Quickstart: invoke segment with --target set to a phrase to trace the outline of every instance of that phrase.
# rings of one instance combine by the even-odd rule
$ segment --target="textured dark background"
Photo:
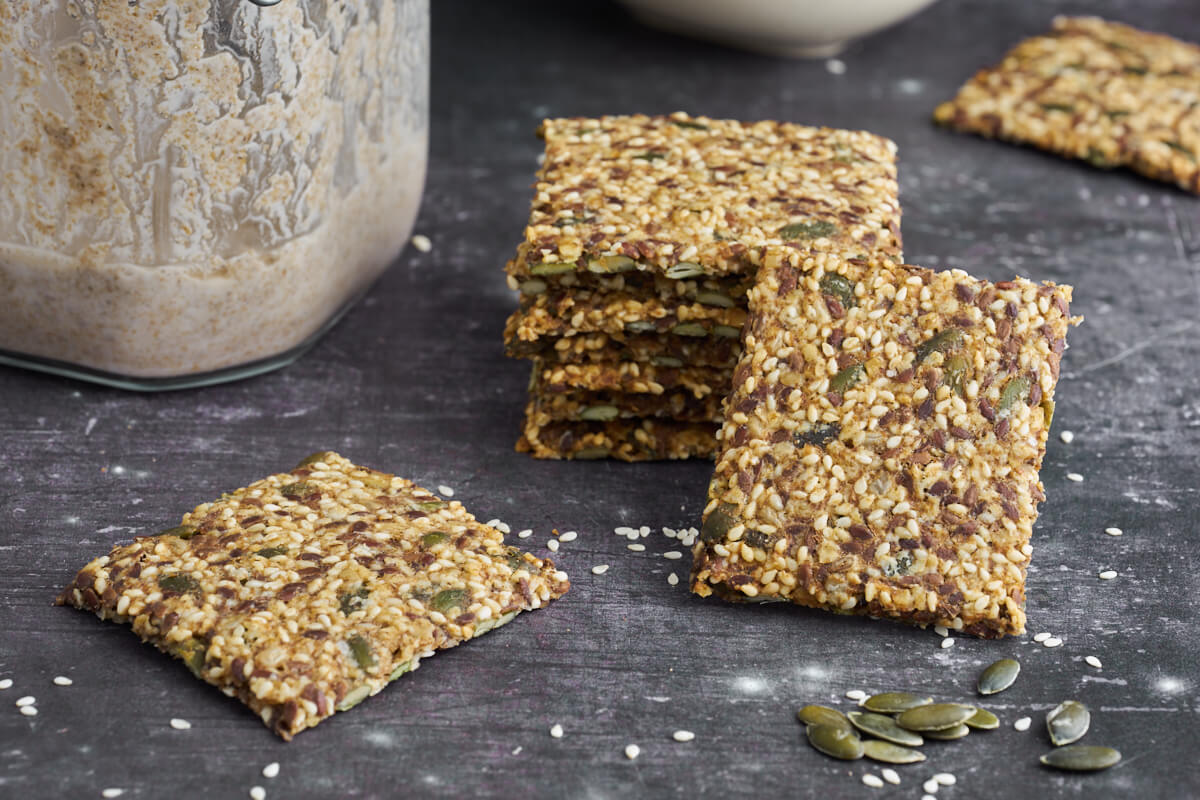
[[[0,674],[17,682],[0,696],[0,797],[91,797],[114,785],[131,797],[245,797],[249,786],[263,783],[272,797],[717,797],[920,797],[919,783],[943,768],[959,778],[938,797],[1200,797],[1194,762],[1198,714],[1196,521],[1200,507],[1200,372],[1197,367],[1200,201],[1167,186],[933,128],[929,113],[979,66],[993,62],[1018,38],[1044,30],[1055,12],[1092,12],[1200,42],[1200,14],[1189,0],[1075,3],[946,2],[845,52],[846,74],[832,76],[821,62],[794,62],[745,54],[645,30],[608,3],[434,2],[432,149],[428,186],[418,228],[436,243],[431,254],[408,249],[362,303],[301,361],[280,372],[222,387],[155,395],[131,394],[11,369],[0,369]],[[733,608],[666,584],[669,571],[685,577],[689,560],[667,561],[660,527],[697,525],[710,464],[539,463],[513,453],[528,367],[501,357],[502,322],[514,304],[500,269],[520,237],[540,144],[531,134],[541,116],[678,110],[724,117],[773,118],[873,130],[898,141],[907,260],[999,280],[1019,274],[1071,283],[1085,324],[1071,334],[1043,476],[1046,491],[1028,586],[1030,631],[1053,630],[1066,644],[1047,650],[1026,637],[996,642],[960,639],[947,651],[931,631],[776,606]],[[581,532],[556,558],[575,580],[568,598],[477,641],[440,655],[369,702],[284,745],[244,710],[113,624],[48,604],[76,568],[116,544],[175,523],[184,509],[278,469],[321,447],[432,486],[450,484],[470,510],[538,533],[526,542],[541,556],[551,527]],[[930,744],[928,763],[900,769],[904,785],[873,791],[859,782],[876,765],[826,760],[806,746],[793,710],[807,701],[847,705],[844,691],[920,687],[945,698],[967,698],[982,666],[1009,655],[1025,665],[1018,685],[990,703],[1004,727],[954,744]],[[1095,715],[1087,742],[1117,746],[1126,760],[1106,773],[1079,777],[1042,770],[1044,711],[1069,696],[1087,702]],[[632,553],[612,531],[617,525],[652,526],[645,553]],[[38,696],[39,717],[20,717],[11,703],[24,693]],[[283,764],[279,778],[264,780],[258,770],[272,760]],[[1033,715],[1034,729],[1017,734],[1010,723]],[[697,733],[690,745],[670,739],[680,727]],[[171,716],[192,720],[190,732],[170,730]],[[630,741],[643,748],[636,763],[621,754]],[[68,689],[50,685],[56,673],[75,679]],[[1111,566],[1121,577],[1104,583],[1096,573]],[[561,741],[546,734],[556,721],[567,730]],[[1104,660],[1100,671],[1082,662],[1089,653]]]

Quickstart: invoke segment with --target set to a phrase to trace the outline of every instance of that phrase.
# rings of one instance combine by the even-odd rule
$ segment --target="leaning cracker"
[[[957,271],[939,272],[882,262],[854,263],[816,254],[798,264],[768,263],[752,293],[744,350],[727,403],[721,446],[692,572],[693,592],[739,600],[785,600],[803,605],[924,624],[935,623],[988,638],[1024,630],[1024,575],[1032,551],[1028,541],[1043,493],[1039,477],[1069,318],[1070,287],[1016,280],[992,284]]]
[[[182,525],[119,547],[84,567],[56,602],[93,611],[102,618],[129,624],[142,639],[184,661],[195,675],[243,701],[285,740],[372,695],[428,657],[507,622],[520,611],[538,608],[568,591],[567,576],[548,562],[503,544],[503,533],[477,522],[457,501],[447,502],[404,479],[355,465],[333,452],[312,455],[291,472],[272,475],[185,514]]]
[[[1147,177],[1173,183],[1188,191],[1200,193],[1200,46],[1093,17],[1056,17],[1049,33],[1022,41],[997,66],[980,70],[952,100],[935,109],[935,121],[959,130],[1030,145],[1068,157],[1082,159],[1102,168],[1127,167]]]

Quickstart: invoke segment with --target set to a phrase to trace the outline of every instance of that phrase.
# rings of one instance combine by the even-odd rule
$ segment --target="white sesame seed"
[[[1105,533],[1111,536],[1121,536],[1123,533],[1122,529],[1115,527],[1109,527],[1105,529]]]
[[[636,535],[637,531],[635,529],[624,526],[619,526],[614,529],[614,534],[627,537],[631,534]]]
[[[921,798],[921,800],[936,800],[933,795],[929,794],[923,794]]]
[[[498,518],[494,518],[489,520],[484,524],[488,527],[493,527],[493,528],[497,527],[502,522]]]
[[[512,754],[513,756],[519,755],[522,750],[523,750],[523,746],[517,746],[517,747],[513,749]]]
[[[431,241],[427,236],[420,234],[416,234],[411,238],[412,245],[419,251],[425,253],[430,252],[433,246]]]
[[[875,788],[881,788],[885,785],[883,780],[879,776],[869,773],[862,775],[862,782],[866,785]]]
[[[264,788],[260,786],[253,786],[249,791],[249,795],[252,800],[265,800],[266,796],[266,792]]]
[[[651,529],[647,526],[641,526],[638,531],[639,535],[643,537],[649,536]]]
[[[636,744],[630,743],[624,749],[624,753],[627,759],[632,760],[636,759],[640,754],[640,747]]]
[[[110,799],[119,797],[124,793],[124,789],[114,787],[104,789],[101,793],[102,797]]]
[[[1065,477],[1069,480],[1075,482],[1082,482],[1084,479],[1081,474],[1072,472],[1073,473],[1067,473]]]
[[[645,545],[638,543],[631,543],[626,546],[630,551],[639,552],[645,551]]]
[[[455,492],[452,488],[446,485],[442,484],[437,487],[439,493],[444,496],[449,498],[454,496]]]
[[[533,533],[532,529],[525,529],[517,533],[517,537],[523,539],[531,537]]]
[[[662,533],[669,538],[676,538],[678,534],[677,530],[667,527],[662,527]]]
[[[609,569],[609,565],[605,564],[593,566],[591,570],[593,574],[598,575],[602,575],[606,573]]]
[[[1052,633],[1048,632],[1040,632],[1033,637],[1033,642],[1041,643],[1048,639],[1052,637]]]
[[[16,701],[15,704],[18,708],[32,705],[36,702],[36,698],[30,694],[26,696],[23,696]]]
[[[502,533],[507,534],[511,532],[510,526],[506,523],[499,521],[494,527]]]
[[[1060,434],[1060,438],[1063,443],[1070,444],[1074,439],[1074,433],[1069,430],[1063,430]]]
[[[928,794],[935,794],[941,786],[937,781],[931,778],[922,785],[923,790]]]
[[[682,558],[682,553],[679,551],[667,551],[662,554],[664,558],[672,560],[676,560]]]
[[[936,634],[942,637],[946,637],[948,634],[948,630],[945,626],[939,625],[935,625],[934,630]]]
[[[1054,648],[1062,645],[1063,641],[1060,637],[1052,637],[1047,639],[1042,643],[1044,647],[1049,648]]]
[[[0,681],[0,690],[6,690],[12,687],[14,681],[10,678],[6,678],[1,680]]]
[[[262,771],[262,775],[267,778],[273,778],[277,777],[280,771],[280,766],[278,762],[272,762],[263,767]]]
[[[898,773],[894,769],[886,768],[881,771],[883,779],[889,783],[894,785],[898,785],[901,783],[901,779]]]
[[[667,577],[667,581],[669,585],[674,586],[679,583],[679,579],[675,572],[671,572]]]
[[[62,687],[71,686],[74,682],[68,677],[59,675],[53,678],[54,685]]]
[[[825,61],[825,66],[828,72],[834,75],[843,75],[846,71],[846,66],[844,62],[839,59],[833,58]]]
[[[564,734],[564,730],[561,724],[556,723],[550,728],[549,733],[552,738],[562,738]]]
[[[19,712],[23,715],[31,717],[38,714],[37,706],[29,705],[28,706],[19,707]]]
[[[1015,730],[1023,732],[1029,729],[1032,721],[1030,717],[1022,717],[1016,720],[1015,719],[1013,726]]]
[[[1104,570],[1098,574],[1098,578],[1102,580],[1110,580],[1116,578],[1119,574],[1114,570]]]
[[[933,779],[939,784],[943,786],[951,786],[956,784],[956,776],[950,773],[938,773],[933,776]]]
[[[868,695],[864,691],[855,689],[854,690],[850,690],[845,693],[845,698],[857,701],[861,701],[866,699]]]
[[[564,581],[568,580],[568,574],[561,570],[557,570],[553,573],[553,577],[558,581]]]
[[[679,742],[689,742],[695,739],[695,735],[693,732],[685,730],[678,730],[673,733],[674,739]]]
[[[559,535],[558,540],[561,542],[565,543],[573,541],[577,539],[578,535],[576,531],[567,531]]]
[[[953,647],[956,641],[952,638],[948,637],[941,641],[940,646],[943,649],[947,649]]]
[[[172,718],[169,723],[171,728],[178,730],[189,730],[192,726],[190,722],[184,719],[176,718]]]
[[[557,552],[559,549],[559,543],[556,539],[552,539],[547,542],[547,548],[552,552]]]
[[[1093,655],[1089,655],[1085,657],[1085,662],[1089,665],[1093,667],[1098,669],[1102,668],[1102,664],[1101,660],[1097,657]]]

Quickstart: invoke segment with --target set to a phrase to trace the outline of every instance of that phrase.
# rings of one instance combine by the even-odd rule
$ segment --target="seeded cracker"
[[[715,423],[685,422],[649,418],[619,419],[603,422],[554,420],[538,407],[537,396],[530,398],[522,434],[515,449],[543,459],[573,459],[580,460],[610,458],[630,462],[653,460],[695,458],[712,458],[717,450],[716,434],[719,426]]]
[[[1020,42],[999,65],[979,71],[953,99],[935,109],[935,121],[956,129],[1027,144],[1068,157],[1084,159],[1101,168],[1127,167],[1151,178],[1173,183],[1190,192],[1200,192],[1200,46],[1092,17],[1057,17],[1049,33]]]
[[[456,645],[509,621],[517,612],[538,608],[568,591],[567,577],[550,563],[504,545],[502,533],[478,522],[456,501],[447,502],[401,478],[354,465],[334,452],[316,453],[291,472],[273,475],[187,513],[180,526],[120,547],[85,566],[56,602],[93,611],[104,619],[130,623],[138,636],[185,662],[195,675],[243,701],[285,740],[377,692],[436,651]]]
[[[570,364],[604,363],[624,361],[632,361],[658,366],[679,368],[688,365],[696,367],[712,367],[733,369],[741,352],[739,338],[709,337],[702,339],[688,337],[639,334],[612,336],[605,334],[587,334],[541,339],[527,347],[522,343],[516,347],[508,346],[506,352],[510,357],[529,358],[540,358],[547,362]]]
[[[988,638],[1024,631],[1024,579],[1037,503],[1044,498],[1038,475],[1053,407],[1053,393],[1070,318],[1070,287],[1017,280],[993,284],[956,271],[938,273],[879,260],[848,261],[818,253],[795,264],[769,257],[753,290],[743,358],[735,372],[701,536],[694,550],[692,591],[737,600],[787,600],[798,604],[952,628]]]

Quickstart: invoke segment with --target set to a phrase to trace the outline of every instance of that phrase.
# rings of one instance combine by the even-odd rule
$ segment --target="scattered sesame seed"
[[[558,739],[563,737],[564,733],[562,725],[556,723],[550,728],[549,733],[552,738]]]
[[[59,675],[53,678],[54,685],[62,687],[71,686],[74,682],[68,677]]]
[[[496,529],[505,534],[511,533],[511,529],[509,525],[501,521],[494,525]]]
[[[640,755],[640,747],[636,744],[631,743],[626,746],[624,750],[624,753],[627,759],[634,760]]]
[[[23,715],[31,717],[38,714],[37,706],[29,705],[28,706],[19,707],[19,712]]]
[[[679,579],[675,572],[671,572],[667,577],[667,581],[669,585],[674,586],[679,583]]]
[[[23,696],[16,701],[15,704],[18,708],[32,705],[36,702],[36,698],[30,694],[26,696]]]
[[[14,681],[10,678],[6,678],[1,680],[0,681],[0,690],[6,690],[12,687]]]
[[[120,796],[125,792],[123,788],[107,788],[102,791],[101,794],[103,798],[116,798]]]
[[[278,762],[271,762],[262,768],[262,775],[267,778],[273,778],[277,777],[280,771],[280,766]]]
[[[557,539],[552,539],[547,542],[547,548],[552,552],[557,552],[559,549],[559,543]]]
[[[649,536],[651,529],[647,526],[641,526],[638,531],[640,536],[645,537]]]
[[[1063,430],[1060,434],[1060,438],[1063,443],[1070,444],[1074,439],[1074,433],[1069,430]]]
[[[1089,655],[1085,657],[1085,662],[1089,665],[1093,667],[1098,669],[1102,668],[1102,664],[1101,660],[1097,657],[1093,655]]]
[[[1105,533],[1111,536],[1121,536],[1123,533],[1122,529],[1115,527],[1109,527],[1105,529]]]
[[[500,523],[502,521],[497,518],[494,518],[489,520],[484,524],[488,527],[497,527]]]
[[[1069,480],[1075,482],[1082,482],[1084,479],[1081,474],[1072,472],[1073,473],[1067,473],[1065,477]]]
[[[614,529],[614,534],[627,537],[631,534],[636,535],[637,533],[636,529],[631,528],[626,526],[619,526]]]
[[[1030,717],[1022,717],[1014,721],[1013,726],[1015,730],[1023,732],[1029,729],[1032,721]]]
[[[926,793],[931,795],[936,793],[940,787],[937,781],[932,778],[924,782],[925,783],[921,786]]]
[[[938,773],[933,776],[933,779],[939,784],[943,786],[951,786],[956,784],[956,776],[950,773]]]
[[[645,545],[638,543],[631,543],[626,546],[630,551],[639,552],[645,551]]]
[[[1102,580],[1110,580],[1116,578],[1119,574],[1114,570],[1104,570],[1098,574],[1098,578]]]
[[[602,575],[606,573],[609,569],[609,565],[605,564],[593,566],[591,570],[593,574],[598,575]]]
[[[935,625],[934,630],[936,634],[942,637],[946,637],[948,634],[948,630],[945,626],[939,625]]]
[[[894,785],[898,785],[901,783],[901,779],[898,773],[894,769],[886,768],[881,771],[883,779],[889,783]]]
[[[678,730],[673,733],[674,741],[683,742],[689,742],[695,739],[695,735],[693,732],[685,730]]]
[[[669,538],[675,538],[678,536],[678,532],[674,529],[667,527],[663,527],[662,530],[663,534]]]
[[[839,59],[834,58],[826,60],[825,65],[828,72],[834,75],[843,75],[846,71],[846,64]]]
[[[439,493],[446,497],[453,497],[455,493],[453,489],[446,485],[442,484],[437,487]]]
[[[577,539],[578,535],[576,531],[568,531],[559,535],[558,540],[565,543],[573,541]]]
[[[512,754],[513,756],[519,755],[522,750],[523,750],[523,746],[517,746],[517,747],[513,749]]]
[[[517,533],[517,537],[523,539],[531,537],[533,533],[532,529],[525,529]]]
[[[855,689],[854,690],[850,690],[845,693],[845,698],[857,701],[865,700],[868,696],[864,691]]]
[[[676,560],[682,558],[682,553],[679,551],[667,551],[662,554],[664,558],[672,560]]]
[[[568,580],[568,574],[561,570],[556,570],[554,574],[555,580],[560,581],[564,581]]]
[[[172,718],[169,723],[171,728],[178,730],[189,730],[192,726],[190,722],[184,719],[176,718]]]
[[[941,649],[947,649],[953,647],[955,643],[955,639],[948,637],[941,641],[940,645]]]
[[[1058,637],[1052,637],[1047,639],[1042,643],[1044,647],[1048,648],[1052,648],[1060,646],[1063,644],[1063,640]]]
[[[430,252],[433,246],[431,241],[427,236],[420,234],[416,234],[411,239],[412,245],[419,251],[425,253]]]
[[[265,800],[266,796],[266,792],[264,788],[260,786],[253,786],[249,791],[249,796],[254,800]]]
[[[923,794],[921,798],[921,800],[936,800],[933,795],[929,794]]]
[[[1050,638],[1053,635],[1049,632],[1040,632],[1033,637],[1033,642],[1041,643]]]
[[[879,776],[869,773],[862,775],[862,782],[866,785],[875,788],[881,788],[885,785],[883,780]]]

